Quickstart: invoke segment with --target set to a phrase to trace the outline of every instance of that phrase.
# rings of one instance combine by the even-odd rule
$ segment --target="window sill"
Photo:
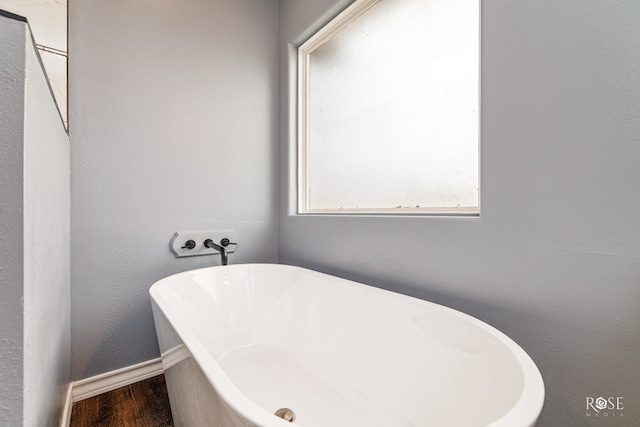
[[[293,216],[342,216],[346,217],[361,216],[376,216],[399,217],[467,217],[475,218],[480,216],[480,210],[478,207],[434,208],[401,208],[366,208],[328,209],[310,209],[300,212],[294,213]]]

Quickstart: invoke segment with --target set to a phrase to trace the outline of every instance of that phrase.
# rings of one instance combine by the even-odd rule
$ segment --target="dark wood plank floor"
[[[173,425],[164,376],[160,375],[155,377],[90,398],[75,403],[72,408],[71,427],[91,427],[95,426],[124,427],[168,427]]]

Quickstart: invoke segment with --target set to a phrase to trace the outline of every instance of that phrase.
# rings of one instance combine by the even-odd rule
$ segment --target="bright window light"
[[[299,139],[298,213],[371,213],[479,214],[479,0],[362,0],[356,2],[299,47]]]

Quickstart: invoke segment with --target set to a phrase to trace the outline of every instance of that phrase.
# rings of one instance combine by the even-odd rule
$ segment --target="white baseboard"
[[[67,387],[67,391],[66,391],[60,423],[60,427],[68,427],[70,426],[73,401],[73,383],[69,383]]]
[[[159,375],[163,373],[161,358],[157,358],[134,365],[77,381],[72,384],[73,403],[104,393]]]

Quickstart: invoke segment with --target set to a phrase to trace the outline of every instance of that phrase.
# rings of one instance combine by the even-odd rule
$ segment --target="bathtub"
[[[544,397],[543,379],[531,358],[514,342],[498,330],[470,316],[443,306],[298,267],[269,264],[248,264],[205,268],[177,274],[158,281],[149,290],[175,426],[248,427],[283,427],[297,425],[305,427],[534,426],[542,408]]]

